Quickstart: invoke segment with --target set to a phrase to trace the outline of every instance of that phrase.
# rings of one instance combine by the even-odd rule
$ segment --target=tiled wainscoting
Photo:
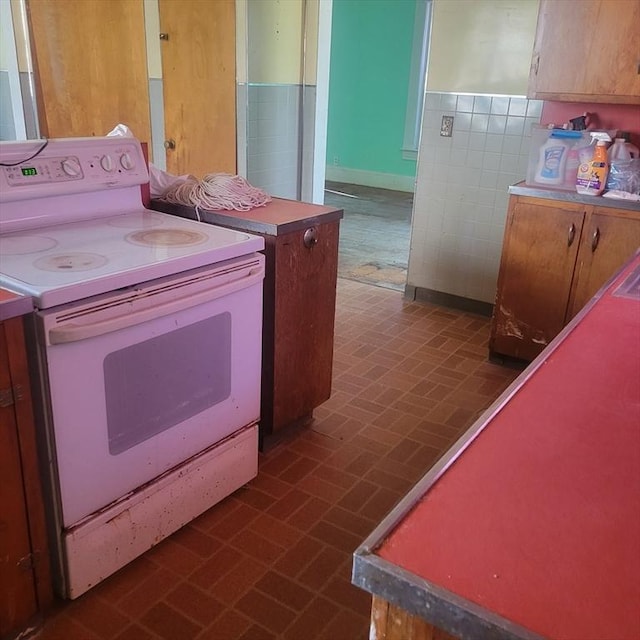
[[[10,87],[9,72],[4,70],[0,70],[0,140],[16,140],[16,132],[11,102],[11,92]]]
[[[272,195],[284,198],[301,199],[302,184],[310,183],[307,174],[311,167],[313,148],[314,116],[316,87],[310,86],[279,84],[238,84],[238,127],[239,165],[242,166],[242,153],[246,153],[247,179],[252,185],[262,188]]]
[[[410,286],[489,303],[494,300],[506,215],[509,185],[525,178],[527,166],[532,125],[539,123],[542,103],[521,97],[455,94],[428,92],[425,100],[414,207],[408,282]],[[443,116],[453,116],[452,137],[440,136]]]

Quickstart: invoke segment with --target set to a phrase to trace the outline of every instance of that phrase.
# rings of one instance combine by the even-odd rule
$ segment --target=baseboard
[[[467,298],[447,293],[410,285],[405,285],[404,297],[409,300],[421,302],[426,302],[463,311],[469,312],[488,317],[491,317],[493,313],[493,305],[486,302]]]
[[[355,184],[359,185],[413,193],[415,190],[415,176],[405,176],[393,174],[388,174],[327,165],[325,179],[327,180],[349,184]]]

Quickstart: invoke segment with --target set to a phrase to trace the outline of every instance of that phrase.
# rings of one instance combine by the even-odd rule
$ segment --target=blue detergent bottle
[[[561,186],[565,181],[565,169],[568,155],[571,147],[577,138],[581,138],[582,134],[578,131],[565,130],[561,129],[553,129],[545,143],[540,147],[538,162],[534,179],[536,183],[555,186]]]

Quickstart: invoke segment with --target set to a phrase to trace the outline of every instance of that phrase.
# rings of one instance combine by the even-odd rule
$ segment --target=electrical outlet
[[[335,166],[339,166],[340,163],[339,158],[338,156],[334,156],[333,159],[333,165]]]
[[[442,118],[440,133],[440,136],[445,137],[452,137],[454,117],[452,116],[443,115]]]

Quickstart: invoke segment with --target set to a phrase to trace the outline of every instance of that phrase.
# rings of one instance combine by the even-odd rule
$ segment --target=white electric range
[[[36,310],[29,324],[33,347],[34,376],[38,385],[37,422],[58,592],[62,597],[76,597],[248,481],[257,473],[257,430],[260,384],[262,296],[264,271],[263,238],[146,210],[142,205],[141,186],[149,181],[145,159],[138,140],[112,137],[0,143],[0,286],[33,296]]]

